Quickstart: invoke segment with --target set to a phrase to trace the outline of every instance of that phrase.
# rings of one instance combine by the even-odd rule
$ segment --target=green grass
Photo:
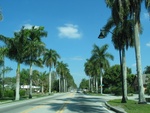
[[[32,98],[38,98],[52,95],[54,94],[47,95],[49,94],[43,94],[37,93],[33,93],[32,96]],[[0,99],[0,104],[4,102],[6,103],[9,102],[13,102],[11,101],[15,99],[11,97],[6,97],[2,99]],[[25,96],[20,97],[20,100],[24,100],[29,99],[28,97],[30,96],[27,95]]]
[[[150,113],[150,105],[148,104],[138,104],[138,102],[132,100],[128,100],[127,103],[121,103],[121,100],[119,99],[115,99],[117,100],[112,100],[108,101],[108,104],[115,107],[115,106],[123,108],[127,113]]]

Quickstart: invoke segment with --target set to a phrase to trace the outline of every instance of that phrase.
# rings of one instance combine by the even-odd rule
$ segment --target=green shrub
[[[105,88],[104,91],[104,93],[109,94],[113,93],[112,92],[110,88]]]
[[[122,90],[121,87],[112,87],[112,92],[114,95],[118,95],[117,96],[122,94]]]
[[[132,87],[128,87],[127,91],[129,92],[127,93],[134,93],[134,88]]]
[[[20,96],[22,97],[26,95],[26,90],[20,89]]]
[[[7,97],[14,97],[14,91],[12,90],[5,90],[4,92],[4,96]]]

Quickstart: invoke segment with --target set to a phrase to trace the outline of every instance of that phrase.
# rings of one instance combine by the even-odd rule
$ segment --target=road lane
[[[103,102],[105,101],[99,97],[93,96],[87,96],[81,93],[66,93],[64,94],[60,94],[52,96],[47,97],[42,99],[43,98],[36,100],[38,99],[32,100],[32,99],[27,101],[17,102],[13,104],[15,105],[7,105],[7,108],[5,105],[4,107],[0,106],[0,113],[114,113],[114,112],[107,110]]]
[[[65,108],[64,113],[114,113],[114,112],[107,109],[104,104],[104,100],[99,97],[95,96],[87,96],[81,93],[78,94],[78,93],[74,96],[75,97],[70,99],[70,103],[64,108],[64,110]]]

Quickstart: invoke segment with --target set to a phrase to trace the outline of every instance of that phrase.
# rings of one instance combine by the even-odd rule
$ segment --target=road
[[[114,113],[114,112],[109,110],[105,107],[104,102],[105,100],[97,96],[89,96],[85,95],[82,93],[64,93],[60,94],[56,94],[52,96],[42,97],[42,98],[26,100],[22,101],[15,102],[7,104],[1,104],[0,107],[0,113]]]

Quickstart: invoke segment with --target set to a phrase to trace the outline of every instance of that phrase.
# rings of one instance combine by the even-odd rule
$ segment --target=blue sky
[[[60,61],[61,60],[69,65],[70,72],[78,86],[82,79],[87,77],[84,72],[84,64],[87,58],[90,58],[92,49],[94,44],[101,46],[108,43],[109,47],[108,52],[114,55],[114,61],[110,61],[111,65],[119,64],[119,55],[117,50],[115,50],[111,42],[111,33],[104,39],[99,39],[97,38],[100,32],[100,29],[105,25],[107,21],[110,16],[110,9],[107,8],[104,0],[12,0],[14,1],[6,0],[1,0],[0,5],[0,9],[3,14],[3,19],[0,23],[0,33],[8,37],[13,37],[13,32],[20,30],[23,25],[29,28],[34,25],[35,26],[44,26],[48,34],[47,38],[43,38],[43,42],[46,44],[46,48],[51,49],[49,48],[56,50],[61,57]],[[141,17],[141,21],[143,28],[143,33],[144,34],[140,35],[142,64],[143,71],[146,66],[150,65],[150,59],[149,61],[150,55],[149,53],[150,49],[150,31],[149,33],[150,25],[150,20],[146,11],[144,5],[142,5]],[[129,48],[126,54],[126,58],[127,66],[132,69],[132,71],[135,75],[136,71],[135,62],[135,53],[134,48]],[[5,76],[15,76],[15,72],[17,64],[16,62],[6,59],[6,66],[12,67],[14,69],[9,73]],[[38,70],[43,71],[49,71],[47,67]],[[22,68],[28,68],[28,66],[21,65]]]

